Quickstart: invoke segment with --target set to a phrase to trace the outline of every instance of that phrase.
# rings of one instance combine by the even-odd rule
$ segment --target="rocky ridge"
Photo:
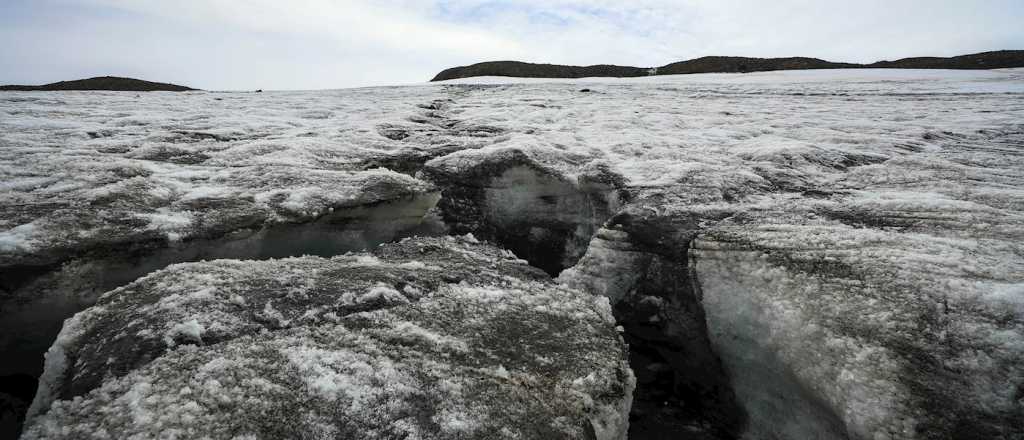
[[[36,86],[26,85],[0,85],[0,91],[134,91],[138,92],[149,91],[168,91],[179,92],[196,90],[191,88],[174,84],[154,82],[130,78],[106,76],[75,80],[63,81]]]
[[[514,61],[493,61],[446,69],[437,74],[431,81],[440,81],[481,76],[499,76],[533,78],[637,77],[657,75],[670,75],[704,73],[741,73],[784,70],[888,68],[913,69],[991,69],[1024,67],[1024,50],[1004,50],[949,57],[915,57],[889,61],[880,61],[868,64],[833,62],[816,58],[802,57],[766,58],[710,56],[672,63],[659,67],[647,68],[609,65],[575,66],[529,63]]]

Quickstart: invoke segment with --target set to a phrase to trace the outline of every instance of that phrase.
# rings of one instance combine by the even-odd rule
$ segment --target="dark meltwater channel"
[[[695,231],[697,222],[684,221],[679,224],[667,224],[657,217],[620,213],[610,219],[596,232],[580,262],[559,275],[560,282],[609,298],[630,354],[630,364],[637,379],[630,419],[629,437],[633,440],[674,438],[689,439],[736,439],[745,427],[746,416],[734,393],[731,380],[710,342],[699,284],[688,265],[688,243],[692,233],[676,234],[672,231]]]

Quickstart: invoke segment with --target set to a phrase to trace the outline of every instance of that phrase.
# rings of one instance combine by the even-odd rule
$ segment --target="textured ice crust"
[[[264,258],[307,255],[329,256],[373,246],[415,232],[440,195],[434,186],[405,174],[364,162],[366,158],[387,155],[387,139],[374,134],[356,145],[355,140],[376,128],[367,120],[334,114],[318,105],[308,108],[270,99],[267,105],[285,105],[289,110],[269,110],[243,95],[205,93],[184,95],[89,92],[9,94],[0,97],[0,287],[0,350],[12,359],[0,366],[0,376],[15,373],[39,374],[41,357],[65,318],[94,302],[97,295],[172,263],[221,258]],[[363,117],[395,109],[379,99],[377,110],[362,112]],[[335,133],[327,118],[350,121]]]
[[[633,380],[607,299],[555,285],[541,272],[495,248],[466,239],[410,239],[380,248],[373,253],[324,258],[308,257],[266,261],[220,261],[176,265],[104,295],[97,305],[71,318],[47,356],[46,370],[23,439],[104,437],[261,438],[528,438],[625,439]]]
[[[721,363],[729,390],[745,413],[708,422],[743,428],[748,438],[962,439],[1024,437],[1024,174],[1024,71],[821,71],[562,81],[477,78],[421,86],[293,93],[6,93],[0,98],[0,287],[31,285],[34,292],[72,292],[74,279],[99,280],[99,263],[78,259],[61,265],[58,280],[10,265],[49,264],[80,251],[106,255],[128,243],[170,248],[264,222],[279,225],[313,221],[351,198],[378,193],[423,198],[441,190],[440,215],[454,229],[499,243],[508,261],[524,258],[552,273],[572,265],[559,281],[632,306],[645,325],[699,338],[677,338],[699,353],[705,337],[711,358],[677,356],[676,365]],[[346,322],[310,326],[280,303],[238,294],[221,301],[252,315],[223,329],[245,322],[244,336],[217,343],[221,328],[188,314],[125,340],[105,348],[136,355],[171,350],[157,359],[96,355],[70,387],[126,390],[175,365],[200,365],[205,347],[232,347],[231,359],[259,358],[246,349],[281,353],[282,365],[335,365],[322,351],[347,350],[384,375],[393,371],[373,353],[361,352],[344,342],[367,336]],[[421,287],[382,286],[375,278],[337,300],[356,308],[398,303],[380,314],[415,308]],[[460,339],[417,322],[400,333],[456,354]],[[332,397],[348,377],[325,375],[310,367],[300,376],[324,379],[304,386],[316,400]],[[438,412],[437,429],[472,429],[472,415]],[[264,331],[308,342],[307,357],[294,353]],[[494,377],[516,381],[518,370],[504,362],[487,365]],[[57,343],[53,372],[72,364],[67,343]],[[415,257],[402,270],[429,272],[442,264]],[[69,341],[83,322],[71,321],[59,341]],[[690,365],[691,384],[701,383],[707,370]],[[96,388],[108,370],[127,373]],[[360,255],[361,268],[387,259]],[[317,427],[320,415],[311,415],[297,423]],[[218,294],[196,287],[195,301]],[[618,403],[590,414],[617,414]],[[59,399],[67,392],[51,387],[46,395]],[[391,198],[360,199],[370,206]],[[71,412],[75,399],[57,404]]]
[[[1024,435],[1024,289],[1024,141],[1022,79],[1018,71],[916,76],[908,71],[882,81],[861,76],[859,82],[843,82],[842,75],[814,74],[820,81],[757,82],[764,77],[694,79],[709,86],[699,103],[666,105],[659,97],[693,90],[688,80],[665,81],[657,92],[639,93],[627,80],[598,90],[607,99],[621,88],[638,94],[635,119],[647,128],[605,152],[630,152],[608,162],[628,179],[632,199],[598,231],[579,264],[563,272],[558,280],[628,305],[647,301],[639,292],[652,274],[650,260],[662,257],[688,260],[713,350],[721,359],[746,418],[745,438],[845,438],[864,439],[1017,438]],[[608,111],[591,117],[608,121],[618,115]],[[664,308],[651,316],[652,322],[669,316]],[[660,149],[658,136],[676,136]],[[525,85],[501,87],[541,87],[528,81]],[[608,144],[595,136],[592,145]]]
[[[439,196],[435,191],[416,194],[388,194],[389,200],[351,206],[330,207],[320,216],[282,222],[250,216],[251,224],[215,223],[231,216],[230,211],[217,211],[214,207],[206,212],[224,215],[212,223],[218,231],[208,233],[206,237],[189,237],[187,233],[176,235],[178,241],[167,241],[146,236],[147,232],[124,234],[99,234],[107,240],[123,241],[117,245],[92,243],[82,252],[60,252],[56,258],[71,258],[59,264],[36,266],[15,266],[2,269],[13,275],[14,282],[3,286],[10,289],[10,296],[0,301],[0,348],[14,358],[0,369],[0,373],[8,374],[16,371],[39,374],[39,356],[49,345],[64,319],[93,303],[99,294],[174,263],[219,258],[269,258],[302,255],[330,256],[352,250],[365,249],[417,231],[429,209],[437,202]],[[79,221],[89,221],[87,215],[67,214]],[[29,275],[20,281],[22,274]]]

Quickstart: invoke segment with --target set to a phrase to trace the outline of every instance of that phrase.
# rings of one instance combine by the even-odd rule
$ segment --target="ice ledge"
[[[45,380],[23,438],[78,438],[104,432],[125,436],[175,432],[188,437],[226,438],[242,433],[282,436],[323,435],[363,438],[415,436],[419,438],[489,437],[625,440],[634,378],[626,362],[625,346],[614,327],[607,300],[553,284],[544,274],[499,249],[468,239],[417,239],[380,247],[371,254],[356,254],[327,259],[308,257],[268,261],[221,261],[176,265],[104,295],[98,305],[71,319],[48,358]]]

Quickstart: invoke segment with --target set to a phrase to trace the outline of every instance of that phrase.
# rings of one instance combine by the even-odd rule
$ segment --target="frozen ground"
[[[563,282],[611,297],[631,347],[645,347],[633,359],[639,382],[631,431],[634,438],[657,438],[660,430],[699,437],[800,438],[1014,438],[1024,434],[1024,103],[1024,70],[994,71],[801,71],[624,79],[536,80],[477,78],[419,86],[310,92],[225,93],[16,92],[0,94],[0,302],[4,352],[17,354],[0,374],[39,373],[41,348],[51,343],[61,320],[94,301],[98,294],[171,263],[215,257],[262,258],[308,253],[327,256],[427,230],[419,219],[443,219],[451,233],[470,232],[497,243],[554,275]]]

